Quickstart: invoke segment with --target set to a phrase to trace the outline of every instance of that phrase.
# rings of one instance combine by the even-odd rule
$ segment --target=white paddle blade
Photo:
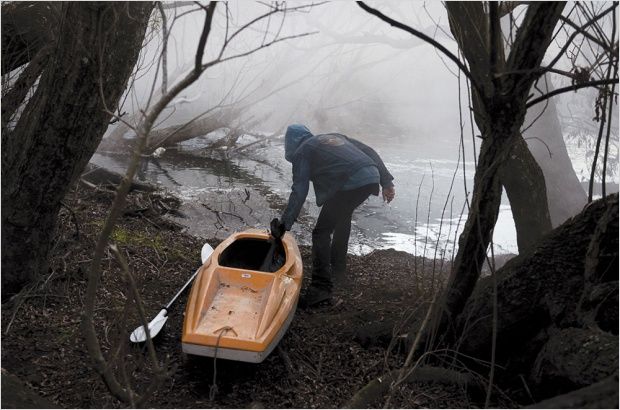
[[[211,255],[213,253],[214,249],[207,243],[205,243],[202,248],[201,251],[201,258],[203,265]]]
[[[168,318],[166,309],[162,309],[154,319],[152,319],[148,326],[149,332],[152,340],[160,331],[166,322]],[[144,326],[140,326],[133,331],[130,336],[130,341],[134,343],[141,343],[147,340],[146,332]]]

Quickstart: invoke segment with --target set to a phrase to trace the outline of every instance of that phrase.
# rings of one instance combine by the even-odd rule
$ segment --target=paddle
[[[281,238],[285,232],[284,225],[275,217],[270,224],[271,237],[269,241],[271,245],[264,260],[259,269],[261,271],[268,272],[272,262],[273,256],[278,244],[281,243]]]
[[[156,337],[168,319],[168,312],[171,306],[193,281],[200,270],[200,267],[189,279],[164,308],[158,313],[156,317],[152,319],[148,325],[148,328],[151,339]],[[130,341],[134,343],[139,343],[144,342],[148,339],[143,325],[133,331],[130,336]],[[205,243],[202,248],[201,253],[201,258],[203,265],[212,253],[213,249],[209,244]]]
[[[272,263],[273,256],[278,244],[279,239],[277,238],[270,239],[271,245],[269,250],[262,264],[259,269],[259,270],[264,272],[268,272],[270,271],[270,267]]]

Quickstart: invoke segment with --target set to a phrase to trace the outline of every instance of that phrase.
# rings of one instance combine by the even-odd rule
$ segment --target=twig
[[[288,373],[290,378],[294,378],[295,377],[295,373],[293,364],[288,354],[284,348],[280,345],[278,345],[277,349],[279,354],[283,360]]]
[[[618,110],[614,110],[614,95],[615,91],[616,83],[613,83],[611,89],[609,97],[609,112],[608,117],[604,152],[603,159],[602,182],[602,197],[606,197],[606,174],[608,157],[609,147],[609,141],[611,133],[611,125],[613,118],[613,112]],[[611,41],[613,45],[615,37],[616,31],[616,13],[613,14],[612,36]],[[614,68],[614,72],[613,76],[618,78],[618,58],[616,54],[616,58]],[[610,62],[613,62],[613,55],[610,54]]]
[[[156,373],[160,373],[159,365],[148,326],[148,322],[142,300],[137,289],[134,277],[131,273],[126,261],[120,252],[116,244],[110,244],[109,248],[112,252],[121,268],[121,272],[126,280],[137,308],[140,320],[145,330],[147,347],[151,360],[156,371]]]
[[[391,398],[393,390],[401,384],[406,379],[410,376],[413,370],[417,365],[410,369],[410,366],[423,334],[425,334],[427,324],[431,315],[431,313],[434,309],[436,299],[439,292],[436,291],[428,308],[424,319],[417,333],[413,343],[409,351],[408,355],[395,380],[390,386],[390,394],[385,403],[384,408],[388,408]]]
[[[529,108],[543,101],[556,95],[571,91],[576,91],[576,90],[588,87],[595,87],[600,85],[604,85],[613,84],[618,82],[618,77],[614,78],[606,79],[586,82],[569,86],[556,89],[553,91],[534,99],[526,104],[526,108]]]
[[[60,201],[61,205],[70,212],[71,216],[75,226],[75,236],[76,240],[80,240],[80,233],[79,224],[77,220],[77,217],[74,211],[63,201]]]
[[[94,367],[113,394],[120,399],[128,403],[134,402],[134,393],[129,386],[125,388],[120,385],[112,367],[107,362],[103,354],[94,324],[95,303],[97,291],[101,279],[102,271],[101,263],[111,234],[124,206],[125,199],[138,166],[141,155],[146,145],[151,128],[156,119],[170,101],[184,89],[198,79],[202,71],[191,73],[177,84],[165,95],[146,113],[137,129],[140,137],[125,175],[120,183],[113,203],[97,241],[89,276],[87,287],[81,326],[89,353],[94,362]],[[203,48],[197,50],[196,55],[202,55],[211,24],[217,2],[211,2],[203,27],[203,36],[206,40],[200,44]],[[159,374],[155,374],[155,379],[148,391],[155,389],[158,384]]]
[[[613,96],[608,96],[607,92],[603,92],[599,95],[601,96],[602,104],[601,110],[603,114],[600,117],[600,122],[599,131],[594,154],[591,170],[589,186],[588,193],[588,202],[592,202],[593,198],[593,188],[595,180],[595,174],[598,157],[604,129],[606,120],[605,113],[607,106],[607,102],[613,107]],[[610,63],[607,72],[607,79],[611,78],[612,67]]]
[[[208,205],[204,203],[200,204],[210,211],[216,214],[217,217],[223,222],[222,217],[221,219],[220,214],[231,216],[237,218],[243,223],[247,225],[246,221],[240,216],[236,214],[229,212],[217,210],[212,208]]]
[[[485,403],[485,408],[489,407],[492,390],[493,386],[495,371],[497,341],[498,321],[498,298],[497,277],[495,267],[495,262],[493,242],[492,239],[490,244],[491,258],[489,265],[491,272],[493,284],[493,306],[492,329],[491,364],[489,376],[489,381],[486,394]]]

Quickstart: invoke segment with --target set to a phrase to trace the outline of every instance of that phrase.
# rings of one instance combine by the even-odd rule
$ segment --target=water
[[[204,238],[216,237],[223,238],[235,231],[247,227],[267,229],[272,218],[280,216],[290,193],[291,165],[283,159],[283,138],[276,138],[251,146],[247,150],[225,159],[224,150],[204,150],[218,135],[211,135],[184,142],[177,148],[169,149],[159,158],[144,159],[136,179],[157,184],[183,199],[182,210],[188,217],[175,220],[186,226],[189,233]],[[362,255],[376,249],[392,248],[429,257],[441,257],[449,259],[454,250],[453,244],[462,230],[466,217],[465,192],[473,189],[474,162],[460,162],[456,145],[443,155],[453,154],[453,159],[442,158],[435,153],[398,141],[392,141],[382,146],[374,145],[395,178],[396,198],[391,204],[386,204],[380,197],[372,196],[354,212],[349,252]],[[508,202],[501,205],[499,220],[494,235],[495,253],[517,253],[516,236]],[[316,205],[312,188],[301,214],[292,230],[301,244],[309,244],[313,225],[320,210]],[[125,155],[110,155],[97,153],[91,162],[117,172],[124,172],[129,157]],[[237,146],[252,142],[254,137],[246,136]]]

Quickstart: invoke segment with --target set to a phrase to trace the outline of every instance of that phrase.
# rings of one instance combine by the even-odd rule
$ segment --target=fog
[[[276,38],[312,33],[308,36],[286,40],[256,51],[248,56],[222,63],[208,69],[198,81],[175,100],[176,104],[161,115],[159,126],[180,124],[218,105],[228,107],[232,104],[243,107],[231,125],[262,132],[282,132],[288,123],[305,123],[314,133],[339,132],[370,142],[384,139],[412,144],[432,156],[442,156],[446,146],[457,145],[460,137],[459,90],[461,95],[463,124],[469,139],[472,135],[465,78],[459,75],[455,65],[430,45],[369,15],[353,2],[332,2],[273,16],[246,29],[229,44],[224,57],[246,52]],[[455,54],[459,51],[449,31],[446,10],[439,2],[373,2],[372,5],[435,38]],[[167,57],[169,83],[193,67],[196,48],[203,23],[204,11],[198,10],[176,19],[170,34]],[[151,39],[145,48],[138,78],[122,110],[131,113],[145,108],[157,72],[157,88],[161,86],[161,68],[155,63],[161,51],[161,23],[159,19],[152,24]],[[218,6],[203,62],[213,59],[220,51],[227,28],[230,33],[268,10],[267,6],[253,2],[230,2],[228,22],[224,3]],[[168,21],[197,8],[193,5],[166,10]],[[555,55],[567,34],[560,32],[549,50],[549,56]],[[566,85],[568,80],[552,78],[556,86]],[[558,68],[568,68],[569,61],[560,61]],[[297,2],[287,7],[297,7],[307,3]],[[516,16],[519,20],[523,14],[523,8]]]
[[[195,84],[182,92],[160,116],[156,128],[185,123],[206,112],[209,116],[226,115],[227,126],[252,134],[282,135],[290,123],[304,123],[315,133],[339,132],[369,143],[379,152],[395,177],[399,194],[388,210],[378,200],[363,206],[353,234],[360,237],[359,245],[379,243],[409,251],[415,250],[416,242],[402,236],[423,230],[419,236],[433,237],[428,233],[459,213],[471,191],[479,132],[473,123],[466,80],[453,63],[431,45],[385,23],[364,11],[353,2],[331,2],[272,16],[243,31],[227,45],[224,58],[258,49],[249,55],[221,63],[209,68]],[[169,157],[164,160],[168,165],[150,170],[156,182],[172,178],[184,180],[181,194],[195,201],[213,201],[214,190],[226,188],[228,193],[220,200],[234,208],[230,193],[243,188],[255,189],[258,195],[264,195],[263,184],[283,201],[290,191],[290,166],[283,161],[281,142],[258,148],[250,155],[232,160],[234,165],[261,179],[258,183],[237,176],[222,185],[220,170],[205,171],[199,176],[193,165],[183,165],[184,159]],[[580,181],[587,183],[599,124],[593,121],[596,90],[582,90],[554,97],[562,130],[573,166]],[[175,21],[170,34],[167,56],[168,87],[192,69],[205,12],[191,5],[167,9],[168,23]],[[128,119],[154,101],[161,86],[162,68],[158,61],[162,45],[161,18],[152,21],[134,82],[121,109]],[[453,53],[459,53],[448,26],[446,10],[440,2],[384,2],[371,2],[375,7],[434,38]],[[268,6],[254,2],[231,2],[228,11],[222,2],[217,8],[203,63],[218,57],[226,37],[268,10]],[[505,252],[516,252],[514,225],[505,195],[494,237]],[[612,140],[607,180],[617,183],[618,145],[618,114],[612,118]],[[550,61],[565,43],[568,33],[560,29],[548,50],[545,60]],[[254,221],[259,227],[281,212],[281,205],[263,204],[269,214]],[[548,159],[548,146],[536,142],[537,138],[526,138],[531,150],[538,149]],[[553,74],[548,77],[556,88],[569,85],[570,79]],[[449,236],[448,241],[455,239],[460,222],[454,218],[455,225],[437,236]],[[319,213],[310,196],[304,212],[314,217]],[[573,63],[563,56],[555,68],[569,71]],[[515,35],[503,19],[504,36],[511,39]],[[110,160],[98,158],[102,166],[117,167]],[[525,6],[515,12],[516,22],[523,18]],[[194,194],[205,190],[211,195],[198,200]],[[589,61],[577,56],[574,64],[585,66]],[[300,236],[310,231],[297,226],[294,230]],[[269,45],[274,38],[296,37]],[[204,234],[211,225],[202,226],[196,234]],[[296,2],[287,6],[295,8],[308,3]],[[218,179],[214,182],[208,172],[215,172]],[[547,104],[539,104],[538,111],[546,109]],[[461,135],[465,144],[459,148]]]
[[[230,125],[261,132],[282,132],[288,123],[305,123],[314,133],[341,132],[368,142],[388,140],[414,145],[430,156],[445,156],[445,147],[459,144],[459,90],[461,95],[463,124],[468,140],[472,135],[465,78],[459,75],[455,65],[430,45],[369,15],[353,2],[332,2],[273,16],[263,20],[244,31],[229,44],[224,57],[247,52],[274,38],[313,33],[307,36],[279,42],[245,57],[222,63],[208,69],[198,81],[175,100],[176,104],[161,115],[159,126],[180,124],[218,105],[229,107],[232,103],[243,107]],[[435,38],[455,54],[459,51],[449,31],[446,10],[439,2],[373,2],[372,5]],[[170,34],[167,57],[169,83],[193,67],[196,48],[203,23],[204,11],[198,10],[176,19]],[[151,38],[143,52],[141,70],[123,110],[131,113],[145,108],[157,72],[157,88],[161,86],[161,68],[155,63],[161,51],[161,19],[151,26]],[[203,62],[213,59],[220,51],[227,28],[230,33],[268,10],[265,5],[253,2],[230,2],[228,22],[224,3],[218,6]],[[183,13],[194,10],[196,5],[167,9],[168,22]],[[555,55],[567,34],[560,32],[549,50],[549,56]],[[556,86],[567,85],[569,80],[551,76]],[[557,67],[568,68],[569,62],[565,57]],[[290,8],[309,3],[295,2]],[[523,14],[523,8],[516,16],[519,20]]]
[[[421,149],[435,153],[438,141],[458,145],[459,133],[458,80],[456,67],[432,47],[406,33],[391,27],[365,12],[352,2],[336,2],[315,6],[304,12],[291,12],[265,21],[234,39],[225,55],[240,53],[259,46],[264,39],[269,40],[280,30],[280,37],[315,32],[309,36],[287,40],[257,51],[250,56],[223,63],[207,70],[200,80],[181,94],[177,101],[187,101],[162,114],[160,126],[182,123],[214,106],[242,102],[245,108],[240,114],[237,126],[252,121],[255,130],[267,132],[282,131],[287,124],[294,122],[304,123],[314,132],[341,132],[370,142],[382,138],[419,145]],[[179,19],[172,28],[168,53],[168,70],[170,81],[192,67],[204,13],[197,11]],[[455,42],[443,32],[448,30],[445,11],[442,4],[414,2],[381,5],[386,9],[407,15],[409,23],[434,36],[453,51],[457,51]],[[144,52],[143,67],[140,76],[123,111],[134,112],[145,107],[156,70],[155,58],[161,51],[160,32],[150,42]],[[268,9],[264,5],[251,2],[231,3],[231,31]],[[215,17],[204,61],[209,61],[219,52],[226,28],[225,9],[220,5]],[[464,78],[460,78],[463,102],[468,98]],[[177,15],[193,7],[184,7],[176,10]],[[167,17],[172,21],[175,10],[170,10]],[[157,87],[161,85],[160,68]]]

